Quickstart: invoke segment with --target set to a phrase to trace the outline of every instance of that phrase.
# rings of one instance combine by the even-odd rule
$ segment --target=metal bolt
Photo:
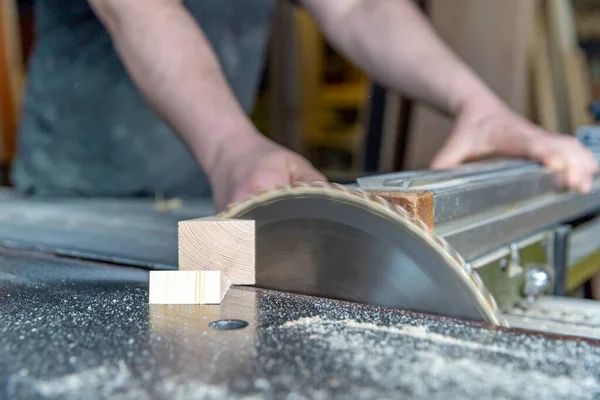
[[[528,301],[533,301],[541,295],[552,286],[552,279],[553,279],[551,270],[545,265],[539,264],[531,264],[526,267],[525,276],[525,280],[523,289],[523,293],[526,297]]]

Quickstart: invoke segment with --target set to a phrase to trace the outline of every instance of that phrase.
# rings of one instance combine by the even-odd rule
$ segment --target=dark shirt
[[[12,179],[18,190],[41,196],[130,196],[162,194],[168,196],[210,196],[210,189],[206,178],[179,137],[170,130],[148,106],[128,76],[112,45],[110,37],[85,0],[36,0],[36,45],[30,61],[24,107],[18,139],[18,152],[13,169]],[[218,55],[226,76],[238,99],[247,111],[251,109],[264,65],[268,32],[275,0],[188,0],[185,5],[199,23]]]

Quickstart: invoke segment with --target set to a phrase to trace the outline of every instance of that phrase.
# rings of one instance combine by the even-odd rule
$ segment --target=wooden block
[[[434,228],[434,205],[433,194],[429,191],[414,191],[410,192],[402,191],[374,191],[375,194],[394,204],[401,206],[406,209],[413,218],[421,219],[433,232]]]
[[[220,304],[232,284],[225,276],[222,271],[150,271],[149,288],[149,304]]]
[[[178,244],[179,252],[179,270],[218,270],[223,271],[226,277],[235,285],[255,285],[255,223],[251,220],[246,220],[211,218],[198,219],[179,222]]]

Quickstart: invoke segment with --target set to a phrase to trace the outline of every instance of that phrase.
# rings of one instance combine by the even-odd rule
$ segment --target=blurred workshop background
[[[331,179],[350,182],[358,175],[426,167],[449,133],[451,124],[449,119],[422,105],[379,86],[337,53],[323,40],[310,17],[299,7],[292,7],[288,1],[278,1],[273,27],[269,56],[260,91],[252,117],[264,134],[306,156]],[[444,40],[483,77],[486,82],[514,109],[548,129],[572,133],[577,126],[595,122],[588,105],[595,99],[600,99],[600,0],[422,0],[418,2]],[[15,137],[29,54],[35,43],[33,0],[1,0],[0,11],[0,154],[4,184],[15,152]]]

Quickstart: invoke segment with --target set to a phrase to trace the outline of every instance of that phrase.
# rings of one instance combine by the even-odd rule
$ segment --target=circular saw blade
[[[256,285],[265,288],[350,301],[373,305],[484,322],[505,326],[506,322],[498,311],[495,301],[475,271],[441,238],[434,235],[422,221],[413,219],[404,209],[368,192],[333,184],[316,183],[311,185],[301,183],[267,192],[230,207],[217,216],[222,218],[253,219],[256,225]]]

